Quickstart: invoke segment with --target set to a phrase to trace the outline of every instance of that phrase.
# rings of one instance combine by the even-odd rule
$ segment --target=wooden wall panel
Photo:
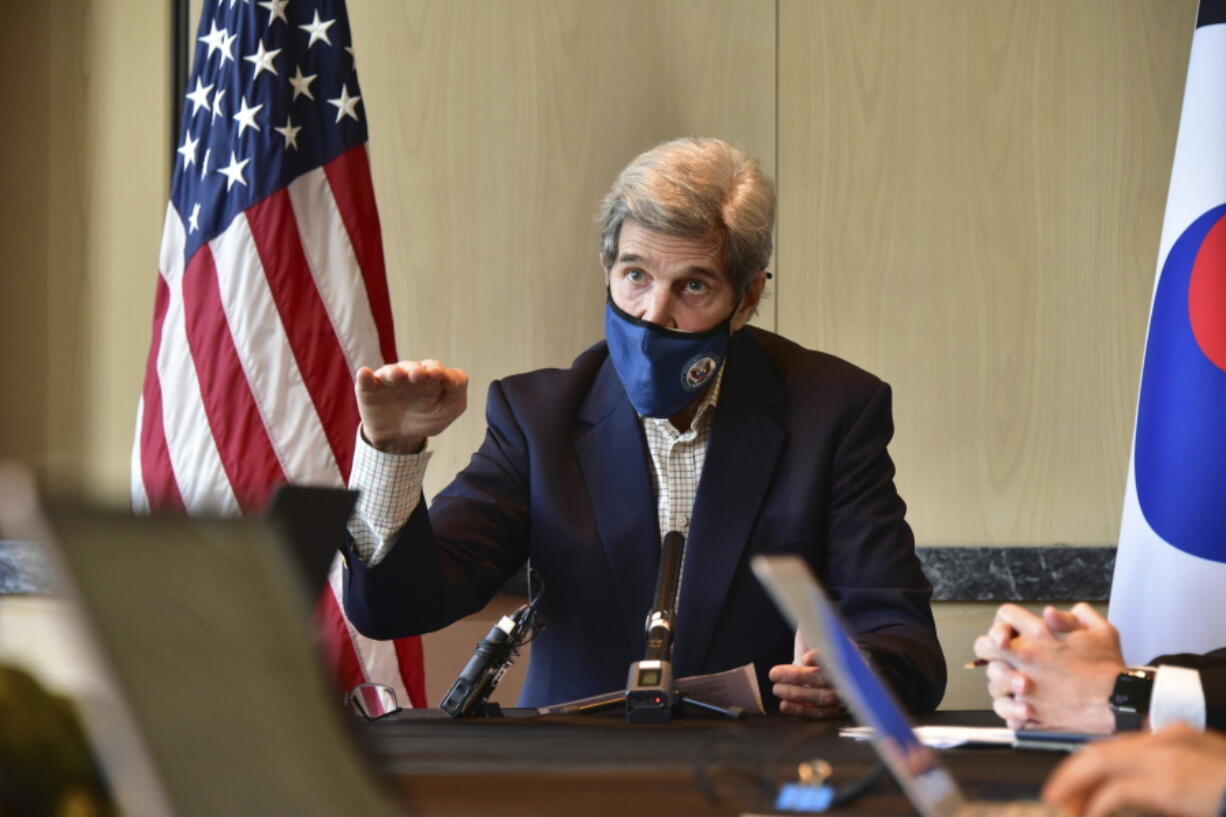
[[[851,359],[894,385],[898,479],[920,542],[945,544],[1114,543],[1118,527],[1150,292],[1195,8],[1195,0],[1056,0],[891,2],[887,0],[780,1],[780,123],[779,328],[802,343]]]
[[[45,444],[45,429],[47,365],[38,350],[47,318],[45,271],[47,265],[48,197],[45,175],[51,160],[46,138],[50,113],[47,102],[50,92],[48,46],[51,11],[45,4],[15,4],[7,10],[12,31],[26,32],[0,51],[0,96],[9,101],[4,150],[0,150],[0,183],[5,194],[0,198],[0,247],[4,247],[0,270],[0,348],[5,356],[0,369],[0,389],[5,396],[0,417],[0,459],[40,460]]]
[[[433,444],[437,452],[428,475],[429,495],[465,464],[483,436],[485,391],[492,378],[543,366],[564,366],[602,335],[603,282],[597,260],[596,205],[619,169],[637,153],[665,139],[688,134],[717,135],[740,144],[774,168],[774,1],[685,0],[663,4],[648,0],[612,4],[562,0],[504,3],[491,0],[355,0],[349,4],[364,103],[371,130],[370,151],[383,228],[400,355],[409,358],[434,357],[470,371],[470,411]]]

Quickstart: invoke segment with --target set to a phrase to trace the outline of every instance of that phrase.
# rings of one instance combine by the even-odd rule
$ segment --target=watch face
[[[1116,718],[1117,731],[1140,729],[1142,719],[1147,714],[1152,693],[1154,672],[1146,670],[1131,669],[1119,674],[1108,702]]]

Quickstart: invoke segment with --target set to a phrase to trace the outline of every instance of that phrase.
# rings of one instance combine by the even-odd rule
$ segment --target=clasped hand
[[[1107,734],[1114,730],[1114,718],[1107,704],[1117,676],[1125,669],[1117,630],[1091,606],[1081,602],[1066,612],[1048,606],[1039,617],[1014,604],[1002,604],[990,629],[974,641],[975,656],[987,661],[988,688],[996,712],[1013,730],[1025,727]]]

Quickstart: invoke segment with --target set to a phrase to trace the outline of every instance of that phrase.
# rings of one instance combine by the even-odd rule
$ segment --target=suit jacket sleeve
[[[1195,669],[1199,672],[1206,705],[1206,725],[1210,728],[1226,731],[1226,647],[1203,654],[1184,653],[1159,656],[1149,662],[1152,666],[1165,665],[1185,667]]]
[[[487,435],[468,466],[435,499],[427,512],[425,501],[420,501],[385,558],[372,568],[361,561],[348,539],[342,549],[345,556],[344,605],[348,616],[358,631],[371,638],[388,639],[434,631],[483,608],[502,584],[522,566],[527,557],[527,451],[525,439],[497,380],[490,387],[487,400]]]
[[[829,549],[825,579],[862,647],[866,649],[903,701],[915,712],[931,711],[940,703],[946,685],[946,666],[930,608],[931,588],[915,554],[913,534],[904,518],[906,507],[894,485],[895,468],[886,450],[893,433],[890,386],[881,382],[849,427],[835,451],[834,476],[830,501]]]

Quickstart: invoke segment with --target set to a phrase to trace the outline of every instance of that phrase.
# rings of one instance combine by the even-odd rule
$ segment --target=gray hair
[[[634,158],[621,173],[601,203],[598,216],[602,242],[602,260],[607,270],[616,262],[620,230],[627,217],[648,228],[675,235],[698,238],[714,235],[720,240],[728,274],[737,290],[743,293],[756,273],[765,269],[771,257],[776,198],[773,181],[762,172],[759,162],[722,140],[711,138],[680,138],[660,145]]]

